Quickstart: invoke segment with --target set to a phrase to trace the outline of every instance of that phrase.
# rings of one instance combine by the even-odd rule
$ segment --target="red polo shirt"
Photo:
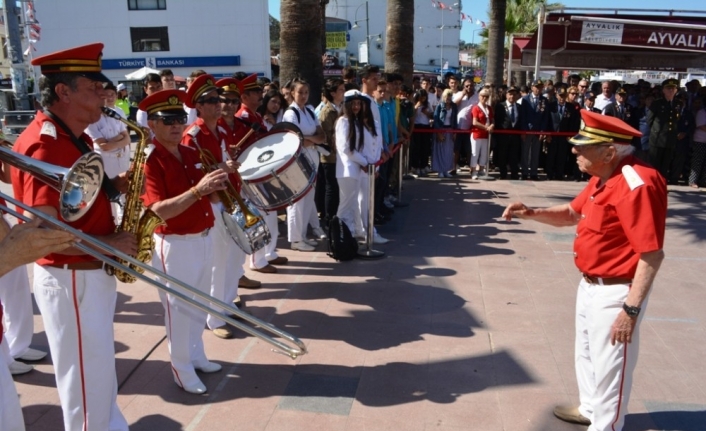
[[[182,161],[180,161],[160,143],[153,138],[155,148],[147,160],[145,166],[145,192],[141,197],[146,208],[158,202],[181,195],[199,182],[204,175],[200,168],[201,162],[198,152],[194,149],[180,144],[178,148]],[[159,234],[176,234],[181,235],[198,233],[214,226],[214,217],[208,197],[204,196],[176,217],[166,220],[166,226],[160,226],[154,231]]]
[[[666,221],[667,201],[666,182],[656,170],[632,156],[624,158],[603,186],[599,187],[600,178],[592,177],[587,186],[570,204],[573,210],[581,215],[574,244],[575,262],[580,271],[592,276],[608,278],[634,278],[636,269],[641,253],[657,251],[663,248]],[[643,184],[633,183],[633,189],[622,172],[623,166],[632,166]]]
[[[35,119],[18,138],[13,148],[18,153],[58,166],[71,167],[82,154],[75,146],[68,135],[57,126],[42,112],[37,112]],[[59,205],[59,192],[33,176],[16,168],[12,167],[11,171],[13,191],[16,199],[32,207],[43,206],[49,206],[55,208],[61,220]],[[101,191],[89,211],[81,218],[74,222],[65,222],[69,225],[88,234],[96,236],[108,235],[114,232],[115,228],[109,200],[105,194]],[[57,254],[51,254],[37,261],[41,265],[60,265],[79,262],[92,261],[97,260],[90,255],[79,255],[73,256]],[[78,138],[84,140],[92,149],[92,140],[85,133]]]

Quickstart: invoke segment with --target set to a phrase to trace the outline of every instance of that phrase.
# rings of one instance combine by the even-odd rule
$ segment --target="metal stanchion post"
[[[488,138],[488,155],[485,166],[484,167],[484,175],[478,177],[479,180],[490,181],[494,181],[495,179],[494,177],[490,176],[489,172],[490,160],[490,152],[492,136],[492,133],[489,133]]]
[[[362,259],[377,259],[383,257],[385,253],[381,251],[372,250],[374,231],[374,201],[375,179],[375,165],[369,163],[368,167],[369,189],[368,193],[369,201],[367,218],[368,216],[368,225],[366,231],[366,239],[365,248],[358,251],[358,257]],[[366,215],[362,214],[360,215],[364,217]]]
[[[397,200],[394,204],[395,207],[407,207],[409,204],[402,201],[402,189],[404,161],[404,150],[405,148],[403,143],[400,143],[401,147],[398,151],[398,157],[399,161],[398,166],[398,189]]]

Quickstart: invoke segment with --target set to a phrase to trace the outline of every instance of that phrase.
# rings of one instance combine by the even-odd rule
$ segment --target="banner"
[[[347,43],[346,36],[347,32],[326,32],[326,49],[344,49],[347,47]]]

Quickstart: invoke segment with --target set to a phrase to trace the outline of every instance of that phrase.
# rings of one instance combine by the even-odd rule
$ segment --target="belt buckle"
[[[590,284],[597,284],[597,280],[585,273],[582,273],[582,276],[585,281]]]

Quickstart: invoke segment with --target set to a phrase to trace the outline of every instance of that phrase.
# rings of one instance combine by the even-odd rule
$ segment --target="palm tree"
[[[414,0],[388,0],[387,7],[387,40],[385,62],[385,71],[392,73],[398,73],[402,75],[406,84],[410,86],[412,82],[414,61],[413,62],[414,39]]]
[[[506,12],[507,4],[507,0],[490,0],[490,26],[488,30],[488,54],[487,59],[486,82],[490,82],[498,86],[502,85],[503,81],[504,50]]]
[[[325,3],[320,0],[281,0],[280,13],[281,18],[280,45],[280,82],[284,83],[296,77],[300,77],[306,80],[310,85],[309,103],[316,105],[320,102],[320,98],[323,79],[322,45],[321,41],[323,36],[322,8]]]

